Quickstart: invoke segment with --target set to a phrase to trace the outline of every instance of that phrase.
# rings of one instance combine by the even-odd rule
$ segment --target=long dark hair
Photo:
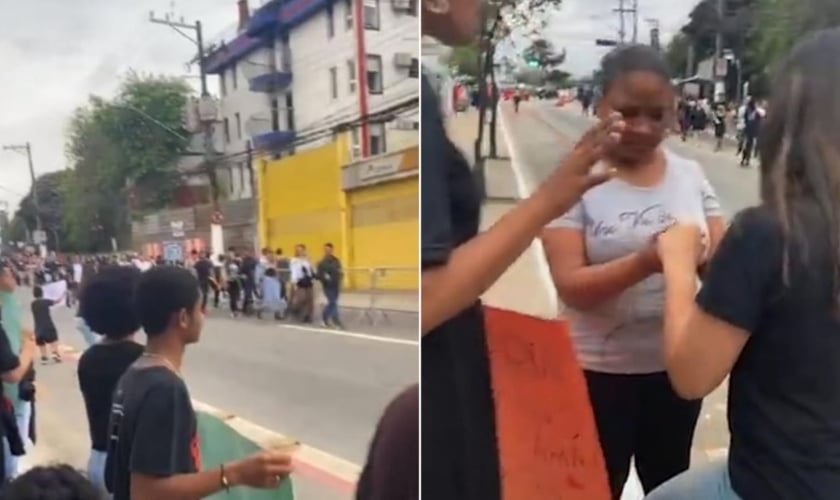
[[[777,69],[773,85],[766,118],[763,123],[759,143],[761,177],[760,192],[763,203],[774,210],[779,220],[787,243],[783,268],[784,279],[788,281],[788,265],[790,242],[807,243],[802,232],[809,221],[800,220],[807,213],[817,213],[826,222],[825,235],[834,259],[833,270],[836,292],[840,283],[840,140],[837,135],[840,121],[840,30],[836,28],[817,32],[799,44]]]

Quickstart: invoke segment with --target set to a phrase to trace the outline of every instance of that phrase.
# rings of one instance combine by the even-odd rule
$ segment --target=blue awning
[[[272,30],[278,26],[280,21],[279,13],[282,0],[272,0],[261,7],[254,12],[246,28],[246,34],[251,37],[259,37],[268,31]]]
[[[255,149],[268,152],[279,151],[287,147],[293,143],[296,137],[296,133],[293,131],[274,131],[257,135],[252,137],[252,143]]]
[[[292,75],[290,72],[276,71],[272,71],[268,70],[265,74],[260,75],[253,78],[249,81],[249,87],[252,92],[264,92],[269,93],[282,91],[286,89],[292,80]]]

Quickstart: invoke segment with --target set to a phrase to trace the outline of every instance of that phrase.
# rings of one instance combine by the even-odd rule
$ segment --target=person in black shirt
[[[259,262],[254,256],[252,250],[246,250],[241,260],[240,270],[242,279],[242,287],[243,299],[242,310],[244,314],[249,315],[253,312],[253,307],[256,291],[256,279],[257,269]]]
[[[665,362],[673,388],[686,399],[697,399],[709,394],[729,376],[728,417],[731,440],[728,459],[684,472],[648,495],[648,500],[835,500],[840,492],[840,278],[840,198],[840,144],[835,138],[840,122],[840,28],[818,32],[799,44],[778,68],[760,147],[761,170],[761,203],[738,214],[710,262],[700,291],[695,298],[696,263],[703,258],[704,243],[697,227],[679,224],[659,236],[658,243],[666,284],[664,335]]]
[[[204,319],[198,282],[188,270],[172,267],[156,267],[142,274],[135,292],[135,309],[147,337],[146,351],[121,377],[114,392],[109,425],[106,471],[106,483],[115,500],[149,500],[187,498],[203,498],[233,486],[242,485],[263,488],[276,488],[291,471],[291,456],[275,451],[266,451],[236,462],[225,464],[218,469],[202,470],[195,415],[189,393],[180,372],[186,346],[199,340]]]
[[[140,357],[144,348],[133,339],[140,326],[134,307],[134,290],[142,273],[132,266],[113,266],[104,269],[85,284],[79,305],[79,313],[88,325],[103,336],[102,340],[86,350],[79,360],[77,370],[79,386],[85,403],[92,449],[88,465],[88,477],[100,490],[105,491],[104,471],[107,448],[108,423],[113,393],[118,381],[125,371]]]
[[[197,262],[195,262],[194,267],[201,291],[202,295],[202,309],[206,311],[208,296],[210,289],[211,276],[213,272],[213,264],[209,261],[209,256],[206,252],[202,252]]]
[[[21,475],[5,486],[0,493],[0,500],[31,500],[47,498],[54,500],[102,500],[102,495],[92,483],[69,465],[63,464],[45,466],[36,466]]]
[[[61,362],[62,360],[58,347],[58,332],[51,315],[51,307],[62,302],[64,298],[55,301],[43,297],[43,290],[41,286],[35,286],[33,289],[33,295],[34,299],[31,303],[31,310],[34,322],[36,343],[38,345],[43,365],[48,363],[48,355],[51,355],[55,362]]]
[[[541,187],[482,234],[478,235],[481,205],[480,192],[469,166],[457,147],[447,138],[439,101],[428,79],[423,76],[421,95],[421,226],[422,308],[421,312],[422,350],[421,406],[422,410],[422,489],[424,497],[440,500],[498,500],[501,496],[493,400],[480,297],[529,246],[547,224],[570,209],[587,189],[608,180],[613,172],[591,173],[592,168],[602,155],[619,141],[625,123],[615,113],[599,123],[583,137]],[[422,33],[452,46],[472,43],[480,24],[479,1],[460,2],[448,8],[432,0],[423,2]]]

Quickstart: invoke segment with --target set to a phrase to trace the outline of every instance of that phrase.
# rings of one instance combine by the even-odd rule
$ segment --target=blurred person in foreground
[[[0,345],[0,372],[3,384],[2,416],[4,459],[4,478],[9,479],[14,478],[18,473],[20,457],[33,447],[35,440],[34,408],[35,400],[35,371],[33,365],[35,353],[35,335],[32,329],[24,326],[22,310],[15,294],[17,282],[7,262],[0,262],[0,298],[2,322]]]
[[[102,500],[102,493],[87,479],[78,471],[66,464],[58,464],[46,466],[36,466],[21,475],[0,490],[0,500]]]
[[[657,238],[666,282],[664,330],[665,362],[672,385],[684,398],[695,399],[709,394],[729,376],[728,418],[731,441],[727,458],[688,470],[650,493],[648,500],[835,500],[840,490],[840,285],[840,143],[836,138],[840,122],[840,29],[817,32],[800,43],[777,68],[770,106],[759,143],[761,202],[738,213],[711,261],[701,290],[695,294],[695,260],[704,250],[700,229],[691,225],[675,226]]]
[[[239,486],[274,489],[292,472],[291,455],[275,451],[263,451],[252,456],[211,469],[202,469],[196,416],[187,387],[181,375],[181,368],[186,347],[199,341],[204,319],[199,282],[187,269],[166,266],[154,268],[144,273],[139,280],[135,293],[135,311],[147,337],[146,348],[142,355],[121,377],[114,392],[110,415],[106,467],[106,483],[115,500],[129,500],[198,499]]]
[[[421,100],[422,190],[421,242],[422,264],[422,423],[422,476],[424,497],[440,500],[495,500],[500,498],[500,471],[488,357],[479,298],[526,249],[547,223],[568,210],[586,190],[609,179],[612,172],[593,174],[589,171],[605,150],[618,141],[624,125],[618,116],[612,115],[589,131],[541,188],[498,221],[491,229],[478,235],[481,198],[470,168],[462,154],[445,133],[440,102],[430,82],[423,76]],[[380,459],[398,451],[392,448],[411,439],[418,440],[416,424],[412,425],[410,412],[396,413],[392,404],[380,425],[402,419],[401,440],[374,438],[366,468],[373,484],[360,484],[358,499],[417,499],[417,487],[413,469],[408,479],[402,463]],[[473,0],[423,0],[422,33],[450,46],[471,44],[478,32],[480,2]],[[399,401],[417,390],[410,387],[394,400]]]
[[[79,360],[77,369],[78,381],[85,405],[91,442],[91,452],[87,468],[88,478],[102,491],[106,491],[104,472],[108,441],[108,423],[113,392],[121,376],[143,353],[144,347],[135,341],[135,333],[141,328],[134,306],[134,290],[143,272],[132,266],[112,266],[102,270],[87,282],[79,306],[79,314],[91,328],[102,334],[102,340],[85,351]]]

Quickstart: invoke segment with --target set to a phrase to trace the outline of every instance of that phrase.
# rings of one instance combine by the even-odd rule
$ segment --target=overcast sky
[[[550,16],[547,28],[542,32],[544,37],[553,43],[558,50],[565,47],[567,51],[567,59],[562,68],[576,76],[589,75],[598,65],[602,56],[610,49],[594,46],[595,38],[617,39],[620,23],[618,14],[613,11],[619,6],[619,0],[563,0],[560,8]],[[698,0],[638,0],[638,42],[649,43],[650,24],[646,20],[653,19],[659,20],[661,32],[661,41],[663,45],[684,25],[690,12]],[[517,39],[511,52],[517,55],[528,45],[527,38]],[[627,39],[629,41],[632,35],[632,14],[625,14]],[[625,0],[625,7],[631,7],[633,0]]]
[[[161,13],[172,11],[190,20],[201,19],[205,26],[205,37],[210,40],[235,28],[237,11],[236,0],[71,0],[0,0],[0,54],[6,73],[0,81],[0,144],[32,143],[36,172],[45,172],[65,168],[65,132],[69,115],[92,94],[111,96],[121,77],[129,70],[176,75],[187,74],[185,64],[193,54],[190,43],[168,28],[148,22],[149,10]],[[604,51],[594,46],[593,38],[614,36],[618,23],[617,16],[610,13],[619,0],[565,0],[562,9],[552,16],[547,37],[559,47],[568,47],[568,57],[565,69],[575,74],[585,74],[594,68]],[[0,151],[0,199],[15,205],[30,184],[25,158],[10,152]],[[656,17],[662,22],[664,42],[683,22],[695,0],[639,0],[640,18]],[[647,40],[647,30],[642,21],[641,37]],[[251,7],[257,6],[261,0],[251,0]]]
[[[73,109],[85,103],[90,94],[109,96],[113,94],[121,76],[129,70],[176,75],[187,75],[185,64],[195,52],[190,42],[168,28],[147,22],[150,9],[162,14],[173,9],[171,0],[0,0],[0,55],[5,71],[0,85],[0,145],[31,142],[36,173],[58,170],[66,167],[64,151],[66,125]],[[205,26],[205,37],[209,39],[236,25],[236,0],[176,0],[173,11],[191,21],[200,18]],[[29,188],[30,181],[25,158],[8,151],[0,151],[0,200],[15,204]]]

